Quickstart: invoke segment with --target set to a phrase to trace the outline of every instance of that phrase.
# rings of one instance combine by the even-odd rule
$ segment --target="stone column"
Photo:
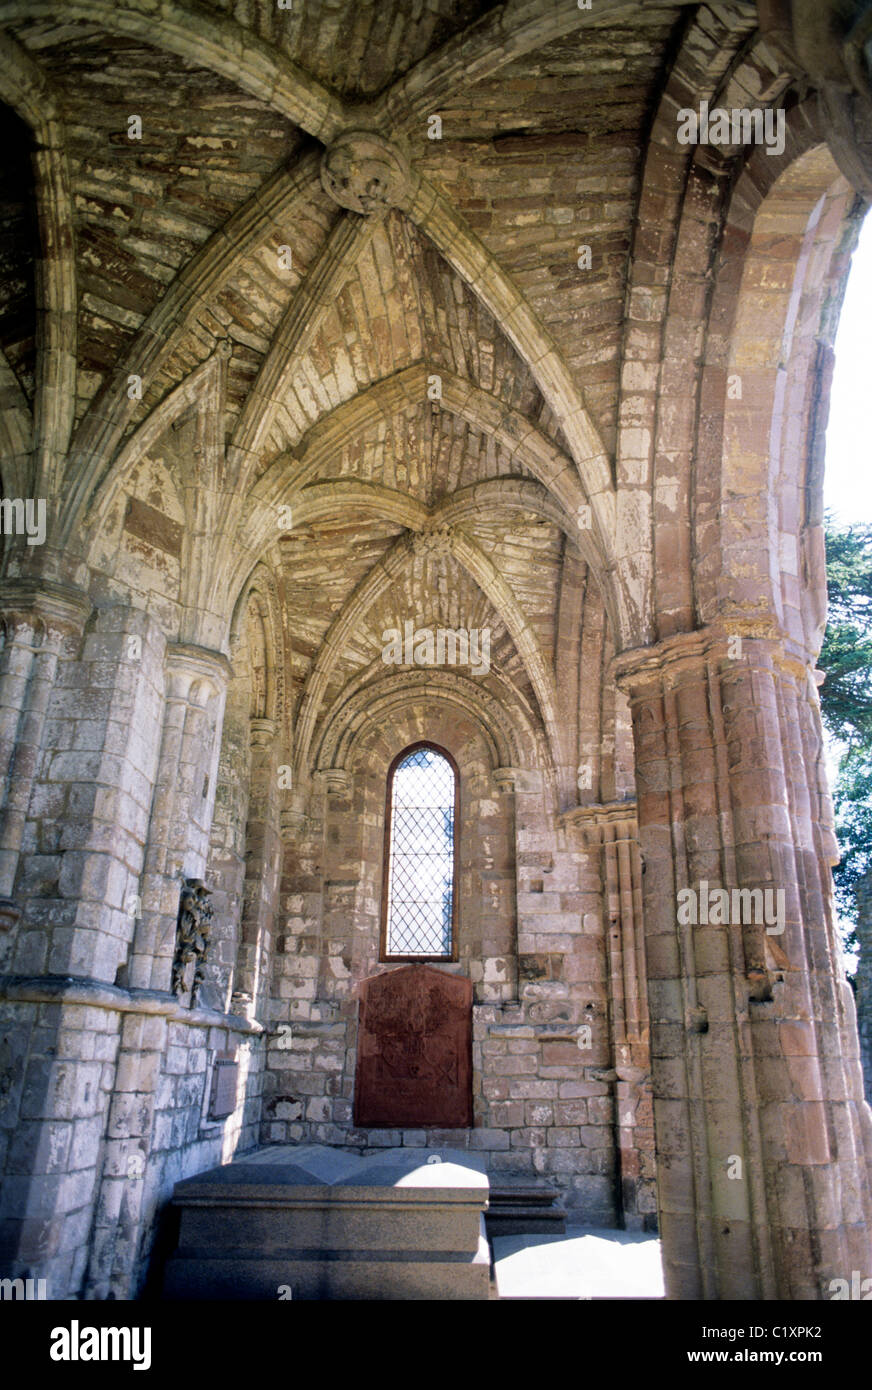
[[[5,644],[0,655],[0,929],[14,927],[21,911],[12,901],[25,823],[41,748],[46,714],[63,645],[80,640],[90,605],[84,595],[56,584],[8,583],[0,615],[5,633]]]
[[[210,853],[206,876],[214,912],[211,943],[206,963],[204,988],[221,1009],[229,1004],[231,1012],[247,1016],[252,1008],[251,998],[235,988],[246,866],[245,855],[250,783],[250,694],[246,683],[237,676],[228,690],[223,720],[215,803],[210,834]]]
[[[737,639],[707,630],[674,636],[651,648],[624,654],[616,662],[616,678],[630,696],[633,715],[651,1035],[659,1205],[668,1297],[697,1299],[828,1299],[830,1282],[870,1265],[869,1113],[863,1102],[852,998],[839,966],[829,868],[835,851],[822,784],[819,708],[811,673],[774,637]],[[727,907],[712,908],[712,895],[727,889]]]
[[[493,942],[502,948],[495,957],[492,948],[482,951],[483,983],[482,1002],[512,1003],[519,1001],[518,934],[521,925],[519,912],[520,876],[520,857],[517,844],[518,816],[518,796],[526,790],[524,770],[513,767],[498,767],[493,770],[493,780],[505,810],[503,834],[504,840],[501,867],[492,871],[494,885],[498,889],[504,884],[507,898],[496,899],[502,911],[490,914],[496,919],[495,925],[503,934]],[[483,924],[483,947],[493,940],[493,928],[486,918]]]
[[[635,801],[585,805],[563,815],[560,823],[579,832],[587,849],[602,858],[604,926],[608,960],[616,1140],[619,1165],[616,1180],[619,1209],[626,1229],[639,1229],[651,1224],[656,1209],[654,1139],[651,1093],[649,1026],[642,907],[642,872]]]
[[[207,861],[212,810],[214,803],[223,707],[230,666],[224,655],[201,648],[180,644],[167,647],[164,718],[142,879],[141,911],[129,964],[130,986],[170,991],[181,885],[185,878],[201,878]]]
[[[250,722],[251,767],[245,854],[246,862],[242,911],[234,990],[244,1001],[251,1000],[252,1017],[261,1012],[278,890],[281,850],[277,769],[276,722],[268,718],[252,718]]]

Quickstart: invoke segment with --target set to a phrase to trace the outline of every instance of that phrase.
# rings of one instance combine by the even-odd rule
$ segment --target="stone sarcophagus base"
[[[391,1148],[365,1157],[320,1145],[276,1146],[176,1184],[173,1201],[180,1214],[179,1242],[165,1270],[164,1297],[169,1300],[474,1300],[490,1298],[490,1254],[484,1227],[489,1187],[481,1156],[444,1149],[440,1154]]]
[[[354,1115],[357,1127],[419,1128],[424,1127],[459,1128],[472,1126],[471,1059],[472,985],[469,979],[449,975],[428,966],[416,964],[366,979],[361,985]]]

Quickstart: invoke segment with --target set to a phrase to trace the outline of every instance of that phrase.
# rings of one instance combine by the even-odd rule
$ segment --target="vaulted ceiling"
[[[378,657],[382,631],[404,623],[491,628],[498,672],[539,715],[558,761],[574,762],[578,752],[561,741],[560,634],[579,609],[588,565],[615,622],[614,485],[629,268],[649,131],[677,54],[688,45],[703,69],[706,32],[720,24],[710,79],[718,81],[756,26],[754,4],[704,6],[595,0],[591,9],[533,0],[491,6],[470,0],[294,0],[289,9],[261,0],[202,3],[0,1],[0,95],[5,97],[0,238],[0,334],[8,399],[35,430],[34,479],[58,500],[58,547],[178,627],[177,638],[213,643],[255,564],[266,557],[278,576],[287,623],[288,674],[298,714],[321,661],[316,718]],[[385,138],[402,187],[370,216],[348,209],[321,178],[324,149],[360,130]],[[432,556],[402,542],[432,524],[452,525],[449,551]],[[28,125],[39,151],[35,177],[25,146]],[[279,504],[291,507],[292,526],[275,524]],[[129,524],[131,497],[151,510]],[[33,254],[38,213],[44,265]],[[50,403],[70,397],[69,417]]]

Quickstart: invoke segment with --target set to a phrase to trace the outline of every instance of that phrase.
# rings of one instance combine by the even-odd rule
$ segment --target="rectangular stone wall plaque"
[[[233,1053],[229,1054],[220,1054],[216,1057],[213,1067],[211,1098],[208,1115],[209,1120],[225,1119],[235,1111],[237,1100],[239,1066]]]
[[[472,981],[423,965],[412,965],[367,979],[361,986],[355,1097],[355,1124],[360,1127],[457,1128],[472,1126],[471,1051],[472,1005]]]

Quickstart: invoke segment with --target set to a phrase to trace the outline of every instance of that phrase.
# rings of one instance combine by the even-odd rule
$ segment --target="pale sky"
[[[867,215],[853,259],[835,345],[836,359],[827,432],[824,478],[824,505],[841,523],[872,522],[872,422],[869,415],[872,402],[872,217]],[[838,745],[826,737],[828,771],[832,786],[837,769]],[[856,955],[845,954],[844,960],[851,971],[856,968]]]
[[[826,455],[824,481],[824,504],[843,522],[872,522],[872,340],[872,216],[867,216],[853,260],[835,345],[836,361],[826,439]]]

